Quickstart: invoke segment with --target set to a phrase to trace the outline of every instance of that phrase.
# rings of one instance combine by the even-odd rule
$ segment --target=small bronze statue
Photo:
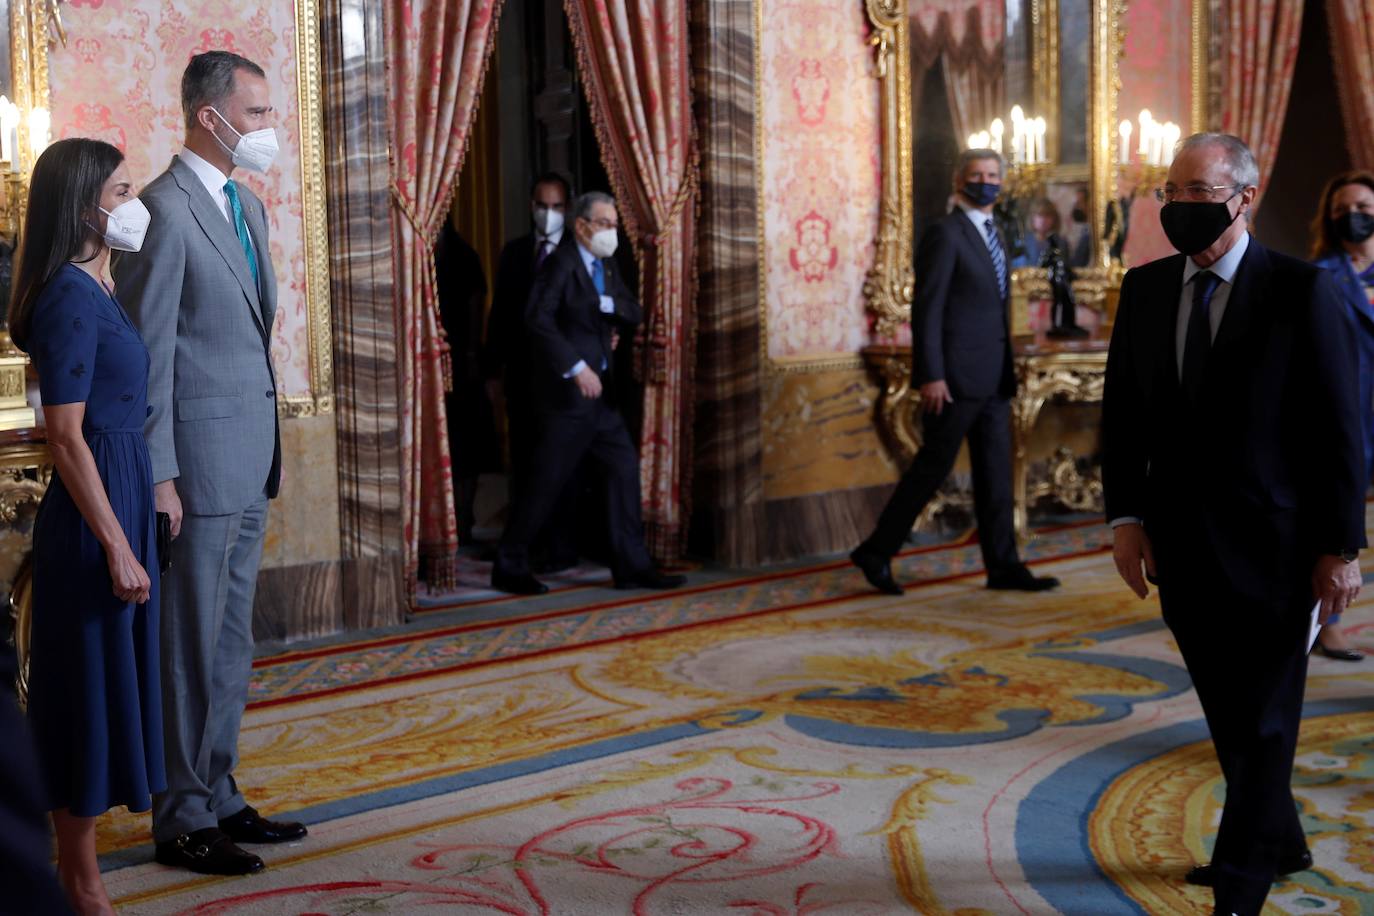
[[[1067,266],[1064,251],[1066,246],[1063,238],[1056,234],[1049,237],[1049,243],[1043,253],[1040,266],[1047,269],[1053,297],[1051,312],[1052,325],[1047,332],[1048,337],[1076,339],[1090,336],[1091,331],[1078,325],[1076,321],[1076,303],[1072,289],[1073,273]]]

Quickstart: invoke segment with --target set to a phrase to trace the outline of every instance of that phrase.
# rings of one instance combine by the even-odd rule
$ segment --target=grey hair
[[[968,166],[971,162],[988,159],[995,159],[999,165],[999,175],[1005,175],[1005,163],[1001,154],[992,149],[965,149],[960,154],[955,173],[955,178],[962,178]]]
[[[1228,173],[1235,184],[1242,187],[1258,186],[1259,178],[1259,171],[1257,163],[1252,152],[1245,142],[1233,135],[1217,132],[1204,132],[1191,135],[1182,140],[1175,151],[1176,155],[1195,148],[1207,146],[1220,148],[1223,152]]]
[[[598,204],[608,204],[615,207],[615,199],[611,195],[601,191],[587,191],[577,197],[573,206],[573,219],[590,219],[591,209]]]
[[[181,84],[181,100],[186,127],[188,131],[195,126],[197,112],[205,106],[212,106],[218,109],[234,90],[237,70],[245,70],[264,79],[266,74],[261,67],[249,59],[228,51],[209,51],[192,57],[183,74]]]

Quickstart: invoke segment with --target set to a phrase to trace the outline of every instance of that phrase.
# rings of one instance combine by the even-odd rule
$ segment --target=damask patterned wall
[[[760,83],[758,137],[762,195],[762,232],[767,354],[773,360],[813,359],[855,354],[868,342],[869,322],[861,286],[873,263],[880,197],[879,94],[863,3],[828,0],[758,0]]]
[[[50,58],[51,105],[54,137],[89,136],[107,140],[125,152],[135,183],[144,184],[162,172],[181,145],[183,122],[179,98],[179,79],[189,56],[207,50],[231,50],[253,60],[265,69],[278,115],[277,127],[281,150],[271,171],[265,176],[240,171],[236,176],[263,198],[270,221],[272,258],[279,279],[279,311],[272,338],[281,391],[288,397],[311,395],[306,287],[294,4],[249,0],[71,0],[61,9],[69,40],[53,47]]]

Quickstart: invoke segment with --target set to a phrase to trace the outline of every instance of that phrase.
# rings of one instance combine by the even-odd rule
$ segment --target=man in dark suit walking
[[[1117,568],[1130,588],[1144,599],[1149,580],[1158,585],[1162,610],[1196,687],[1228,789],[1210,865],[1196,866],[1187,881],[1213,887],[1217,914],[1258,915],[1275,875],[1307,869],[1312,863],[1290,789],[1314,605],[1320,621],[1344,608],[1360,591],[1357,550],[1365,545],[1361,429],[1356,407],[1355,358],[1344,308],[1324,271],[1261,247],[1246,231],[1259,177],[1254,157],[1238,137],[1200,133],[1183,141],[1159,193],[1165,234],[1181,254],[1132,269],[1125,276],[1109,354],[1103,412],[1104,488]]]
[[[531,375],[542,416],[538,443],[533,452],[528,487],[515,498],[492,572],[493,588],[517,594],[541,594],[548,589],[530,574],[528,548],[584,457],[590,458],[604,471],[613,576],[617,588],[675,588],[685,583],[683,576],[665,575],[655,568],[645,547],[642,529],[638,455],[620,414],[608,395],[612,385],[601,380],[611,372],[614,348],[621,332],[629,333],[642,321],[642,308],[621,279],[613,259],[619,223],[613,197],[591,191],[579,198],[573,210],[575,245],[556,248],[541,265],[526,306],[525,323],[531,342]]]
[[[563,246],[575,247],[574,234],[564,226],[572,192],[564,177],[552,172],[540,175],[531,187],[531,214],[534,230],[508,242],[500,253],[482,363],[492,405],[504,400],[510,454],[509,485],[512,504],[527,489],[539,428],[539,411],[534,388],[529,336],[525,324],[525,311],[537,271],[554,251]],[[542,560],[542,569],[555,571],[575,565],[579,556],[571,529],[576,501],[575,481],[569,481],[534,543],[531,551]]]
[[[1008,260],[991,211],[1000,190],[1003,161],[993,150],[967,150],[962,154],[953,180],[959,206],[923,235],[916,257],[916,293],[913,305],[913,384],[918,386],[925,415],[923,444],[889,500],[873,533],[850,556],[875,589],[898,596],[903,591],[892,575],[890,562],[911,530],[917,516],[952,470],[963,439],[969,440],[978,531],[989,588],[1036,591],[1057,587],[1058,579],[1036,577],[1019,561],[1012,516],[1010,399],[1015,387],[1007,312],[1009,288]]]

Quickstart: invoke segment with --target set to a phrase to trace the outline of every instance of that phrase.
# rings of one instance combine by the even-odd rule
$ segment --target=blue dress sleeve
[[[28,341],[29,351],[38,374],[43,405],[54,405],[86,402],[89,398],[98,345],[98,327],[94,302],[90,289],[59,275],[51,280],[35,304]]]

